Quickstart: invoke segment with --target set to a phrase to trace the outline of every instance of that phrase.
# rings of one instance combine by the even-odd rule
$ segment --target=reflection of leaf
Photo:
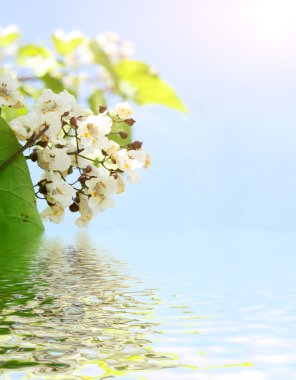
[[[43,230],[41,219],[37,210],[35,196],[28,168],[24,156],[20,155],[16,160],[0,171],[0,228],[1,234],[21,230],[26,234],[35,233]],[[3,118],[0,118],[0,163],[11,157],[19,148],[19,144],[13,132]]]
[[[135,88],[136,92],[134,99],[138,104],[147,104],[151,103],[162,104],[175,109],[186,112],[188,111],[183,102],[179,99],[174,91],[166,82],[162,81],[156,73],[147,65],[141,61],[127,60],[123,60],[116,65],[116,71],[121,80],[125,81],[132,85]]]
[[[106,100],[102,91],[98,89],[96,89],[89,98],[88,101],[90,107],[92,111],[96,114],[97,114],[99,110],[99,106],[106,106]]]
[[[53,35],[52,38],[53,43],[58,53],[62,55],[66,55],[74,51],[83,41],[83,37],[81,37],[73,38],[73,39],[69,41],[65,41],[61,39],[60,40],[57,36]]]
[[[107,71],[111,77],[113,81],[115,89],[118,91],[119,89],[119,78],[117,73],[114,68],[114,66],[110,60],[108,56],[101,48],[97,42],[93,40],[90,45],[90,47],[94,55],[94,59],[96,63],[103,66]]]

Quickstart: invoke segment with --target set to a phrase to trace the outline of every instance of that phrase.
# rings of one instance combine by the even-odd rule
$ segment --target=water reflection
[[[17,370],[23,371],[31,378],[43,378],[48,375],[64,379],[99,379],[123,376],[132,371],[149,369],[153,370],[178,366],[178,358],[172,354],[157,353],[151,346],[150,337],[160,333],[157,328],[159,323],[153,319],[154,310],[159,301],[153,290],[141,289],[140,281],[128,275],[124,264],[109,257],[105,254],[96,252],[86,238],[82,237],[74,245],[65,247],[62,243],[55,241],[40,242],[38,238],[34,241],[9,243],[3,241],[1,245],[0,266],[0,370],[2,374],[8,374]]]

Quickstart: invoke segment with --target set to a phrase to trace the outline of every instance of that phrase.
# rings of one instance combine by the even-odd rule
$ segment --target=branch
[[[19,155],[20,155],[27,149],[34,145],[34,144],[46,131],[49,127],[47,124],[37,135],[34,135],[29,139],[25,145],[24,145],[16,152],[9,158],[5,161],[0,164],[0,171],[4,169],[16,159],[17,159]]]

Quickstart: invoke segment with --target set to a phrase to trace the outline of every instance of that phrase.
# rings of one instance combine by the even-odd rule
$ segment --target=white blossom
[[[78,134],[81,140],[82,147],[86,149],[89,152],[93,152],[96,150],[105,148],[105,146],[108,146],[108,140],[106,137],[111,131],[112,123],[112,119],[108,116],[104,114],[100,114],[87,117],[85,120],[78,122]]]
[[[75,196],[75,191],[71,185],[64,181],[59,173],[45,172],[42,179],[46,181],[45,188],[46,186],[46,197],[48,201],[52,204],[58,205],[63,208],[67,207],[73,202],[72,198]]]
[[[96,212],[103,211],[111,207],[114,207],[114,202],[110,195],[118,193],[118,186],[116,180],[111,176],[106,173],[105,170],[101,169],[97,178],[92,178],[86,182],[87,189],[87,193],[90,197],[88,203],[89,207]]]
[[[19,116],[11,121],[10,125],[16,136],[20,141],[23,141],[31,138],[33,134],[37,128],[38,119],[37,119],[35,114],[34,113],[30,113],[28,114]]]
[[[80,216],[75,222],[77,226],[81,228],[83,227],[87,227],[90,222],[93,215],[92,211],[88,204],[88,196],[87,196],[83,194],[79,194],[79,208]]]
[[[124,120],[131,115],[132,111],[128,103],[118,103],[113,111],[108,110],[95,116],[90,110],[79,105],[74,96],[65,91],[57,94],[47,88],[41,94],[28,114],[17,117],[9,123],[18,140],[34,142],[33,150],[29,156],[44,172],[41,179],[38,183],[39,188],[38,192],[45,198],[49,206],[41,213],[42,217],[58,224],[64,219],[65,209],[69,207],[70,211],[81,213],[75,223],[80,227],[86,227],[96,214],[114,206],[113,195],[122,193],[125,189],[125,176],[131,182],[139,181],[140,175],[138,170],[142,167],[147,168],[151,162],[151,154],[144,151],[139,143],[129,144],[129,149],[123,148],[117,143],[109,138],[112,131],[112,124],[118,122],[118,117]],[[15,105],[20,96],[17,90],[18,84],[12,77],[3,74],[0,78],[2,78],[2,91],[0,95],[0,99],[8,105]],[[132,145],[136,149],[131,149]]]
[[[52,148],[45,148],[37,151],[37,160],[39,167],[45,170],[50,170],[54,171],[54,170],[63,172],[70,168],[71,162],[71,156],[67,154],[66,149]]]
[[[48,89],[44,89],[41,94],[37,101],[37,102],[34,107],[35,112],[42,114],[54,113],[61,116],[66,112],[70,110],[71,109],[71,105],[69,101],[69,98],[66,96],[65,91],[59,94],[54,93],[52,90]]]
[[[65,212],[64,213],[64,208],[58,205],[55,205],[51,207],[49,206],[42,211],[41,214],[40,214],[43,219],[47,219],[52,222],[57,224],[62,222],[63,221]]]
[[[124,102],[122,103],[117,103],[115,107],[115,112],[118,114],[119,118],[124,120],[129,118],[132,114],[133,112],[128,102]]]
[[[22,96],[20,94],[18,90],[19,85],[17,81],[9,74],[0,74],[0,107],[4,106],[10,106],[14,108],[20,108],[24,106],[24,100]]]

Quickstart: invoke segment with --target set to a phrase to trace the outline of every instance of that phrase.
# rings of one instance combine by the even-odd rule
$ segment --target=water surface
[[[135,234],[132,245],[129,235],[117,233],[117,240],[107,234],[94,241],[83,235],[65,240],[49,237],[30,241],[1,243],[0,265],[0,379],[44,379],[48,378],[69,379],[179,379],[226,380],[230,379],[279,380],[296,378],[295,296],[296,288],[294,250],[295,240],[292,234],[272,233],[191,233],[176,235],[169,233],[155,233]]]

